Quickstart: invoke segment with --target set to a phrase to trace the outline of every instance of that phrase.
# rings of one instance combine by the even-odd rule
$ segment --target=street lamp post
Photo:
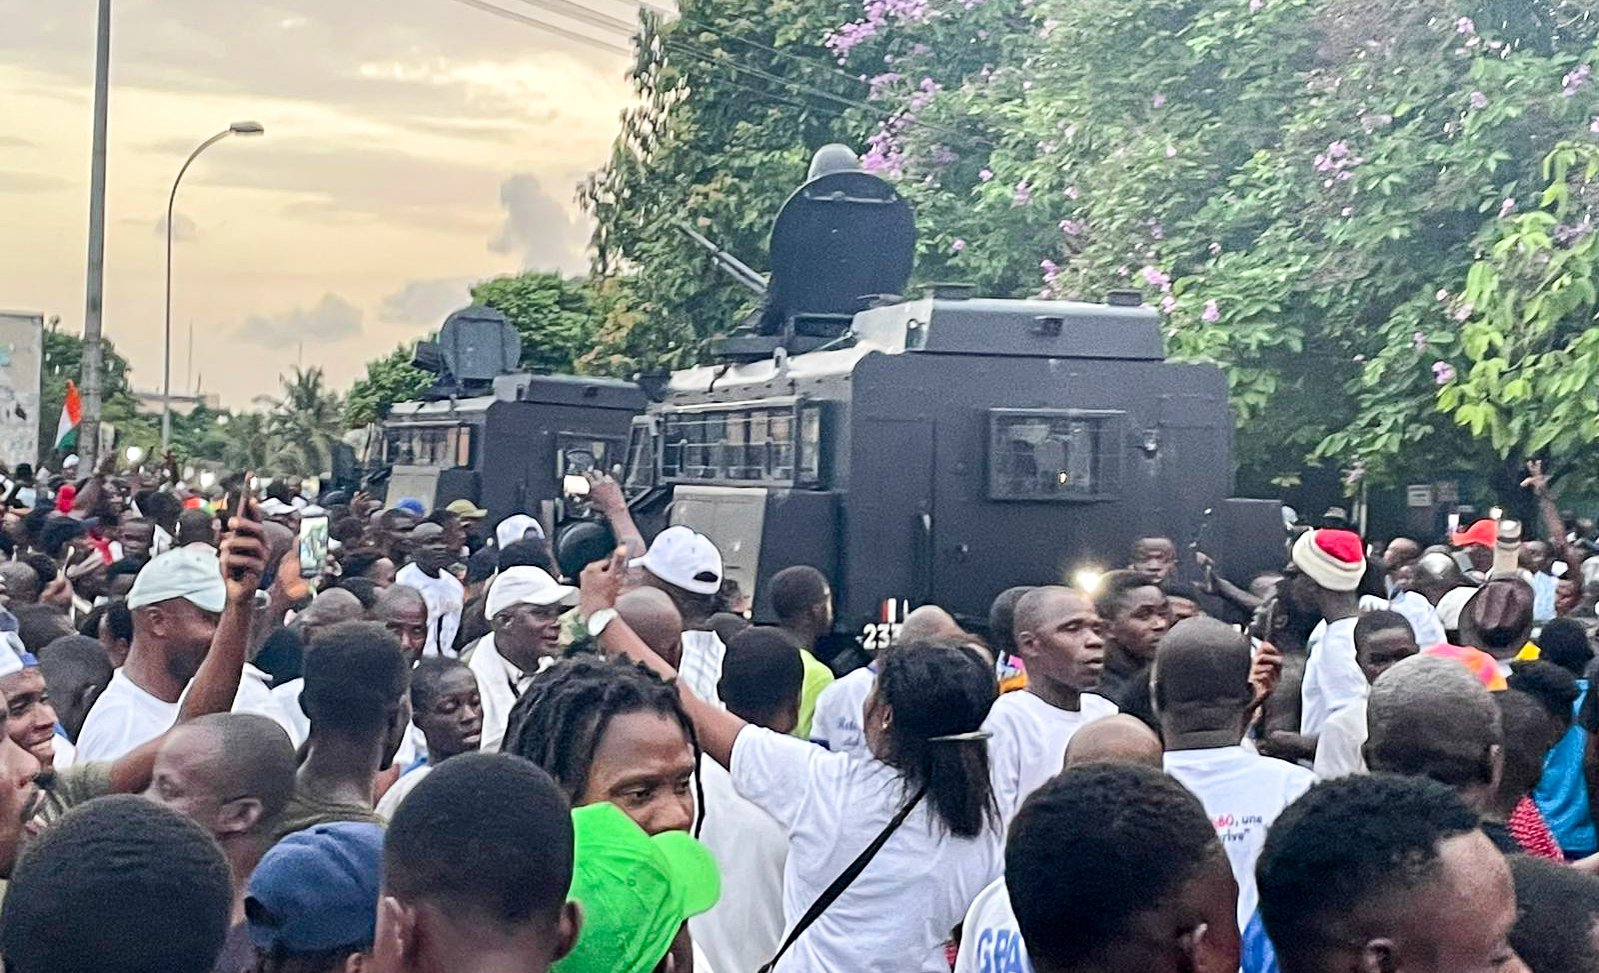
[[[169,197],[166,224],[166,281],[164,355],[162,401],[162,442],[163,454],[171,446],[171,338],[173,227],[176,194],[184,174],[199,155],[212,145],[232,135],[264,135],[264,127],[256,122],[237,122],[203,142],[191,153],[178,172]]]

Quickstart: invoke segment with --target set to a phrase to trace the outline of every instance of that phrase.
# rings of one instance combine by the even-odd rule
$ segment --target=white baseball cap
[[[536,519],[525,514],[514,514],[507,517],[496,526],[495,531],[497,547],[503,549],[513,543],[522,540],[530,530],[537,539],[544,539],[545,535],[541,525]]]
[[[720,591],[723,574],[723,563],[719,550],[709,538],[685,526],[679,525],[665,529],[657,536],[644,556],[629,562],[629,567],[642,567],[661,580],[690,592],[707,595]]]
[[[204,611],[220,613],[226,605],[226,591],[217,555],[209,548],[184,547],[161,554],[149,561],[139,572],[127,598],[127,608],[136,609],[179,598],[185,599]]]
[[[577,603],[579,592],[576,587],[560,584],[543,569],[533,566],[513,566],[499,573],[489,589],[484,603],[485,617],[492,619],[506,608],[519,604],[572,606]]]
[[[1436,612],[1445,630],[1458,630],[1461,615],[1465,606],[1477,592],[1477,588],[1470,586],[1460,586],[1449,590],[1441,597],[1436,607]]]

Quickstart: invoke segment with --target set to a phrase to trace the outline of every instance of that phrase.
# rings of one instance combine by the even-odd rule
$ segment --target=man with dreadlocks
[[[676,687],[652,672],[629,661],[585,656],[559,661],[537,674],[511,711],[501,751],[529,759],[551,775],[574,807],[606,802],[616,805],[648,835],[689,830],[704,803],[696,774],[700,752],[692,721],[684,710]],[[671,949],[677,968],[711,969],[689,938],[685,923]]]
[[[575,807],[600,802],[614,803],[650,835],[691,828],[697,806],[692,789],[699,752],[692,723],[683,709],[676,689],[653,673],[629,662],[582,657],[560,661],[537,675],[512,710],[502,751],[529,759],[550,773]]]

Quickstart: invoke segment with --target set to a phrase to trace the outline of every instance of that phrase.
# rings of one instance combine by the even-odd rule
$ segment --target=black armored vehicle
[[[376,465],[386,474],[388,504],[413,496],[432,509],[463,498],[488,509],[494,521],[514,513],[533,513],[549,528],[561,515],[555,506],[562,494],[563,477],[593,469],[608,471],[621,469],[631,420],[645,409],[646,396],[637,384],[612,378],[518,372],[520,337],[497,311],[476,305],[450,315],[436,342],[420,344],[416,363],[440,376],[424,398],[395,405],[382,426],[381,454]]]
[[[981,298],[960,287],[937,287],[906,297],[916,238],[909,206],[888,183],[839,159],[840,146],[821,152],[810,178],[785,204],[771,233],[772,270],[761,309],[717,346],[718,362],[674,373],[659,400],[634,422],[627,477],[635,511],[658,526],[683,523],[709,535],[724,552],[727,576],[758,593],[774,572],[794,564],[814,565],[833,581],[840,633],[860,634],[868,650],[888,642],[907,607],[936,602],[969,621],[984,619],[994,595],[1013,585],[1060,581],[1125,565],[1133,539],[1151,533],[1191,542],[1232,489],[1231,419],[1224,376],[1216,365],[1167,362],[1159,318],[1136,294],[1112,293],[1106,303]],[[1281,526],[1274,503],[1244,501],[1243,510],[1276,534],[1273,567],[1280,565]],[[749,284],[759,276],[712,246],[716,259]],[[1256,567],[1233,557],[1233,575]],[[769,605],[757,599],[756,617],[770,616]]]

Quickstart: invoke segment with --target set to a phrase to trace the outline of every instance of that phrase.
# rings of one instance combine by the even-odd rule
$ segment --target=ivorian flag
[[[58,426],[55,448],[59,450],[69,448],[76,444],[77,428],[81,420],[82,406],[80,395],[74,382],[68,379],[66,394]]]

